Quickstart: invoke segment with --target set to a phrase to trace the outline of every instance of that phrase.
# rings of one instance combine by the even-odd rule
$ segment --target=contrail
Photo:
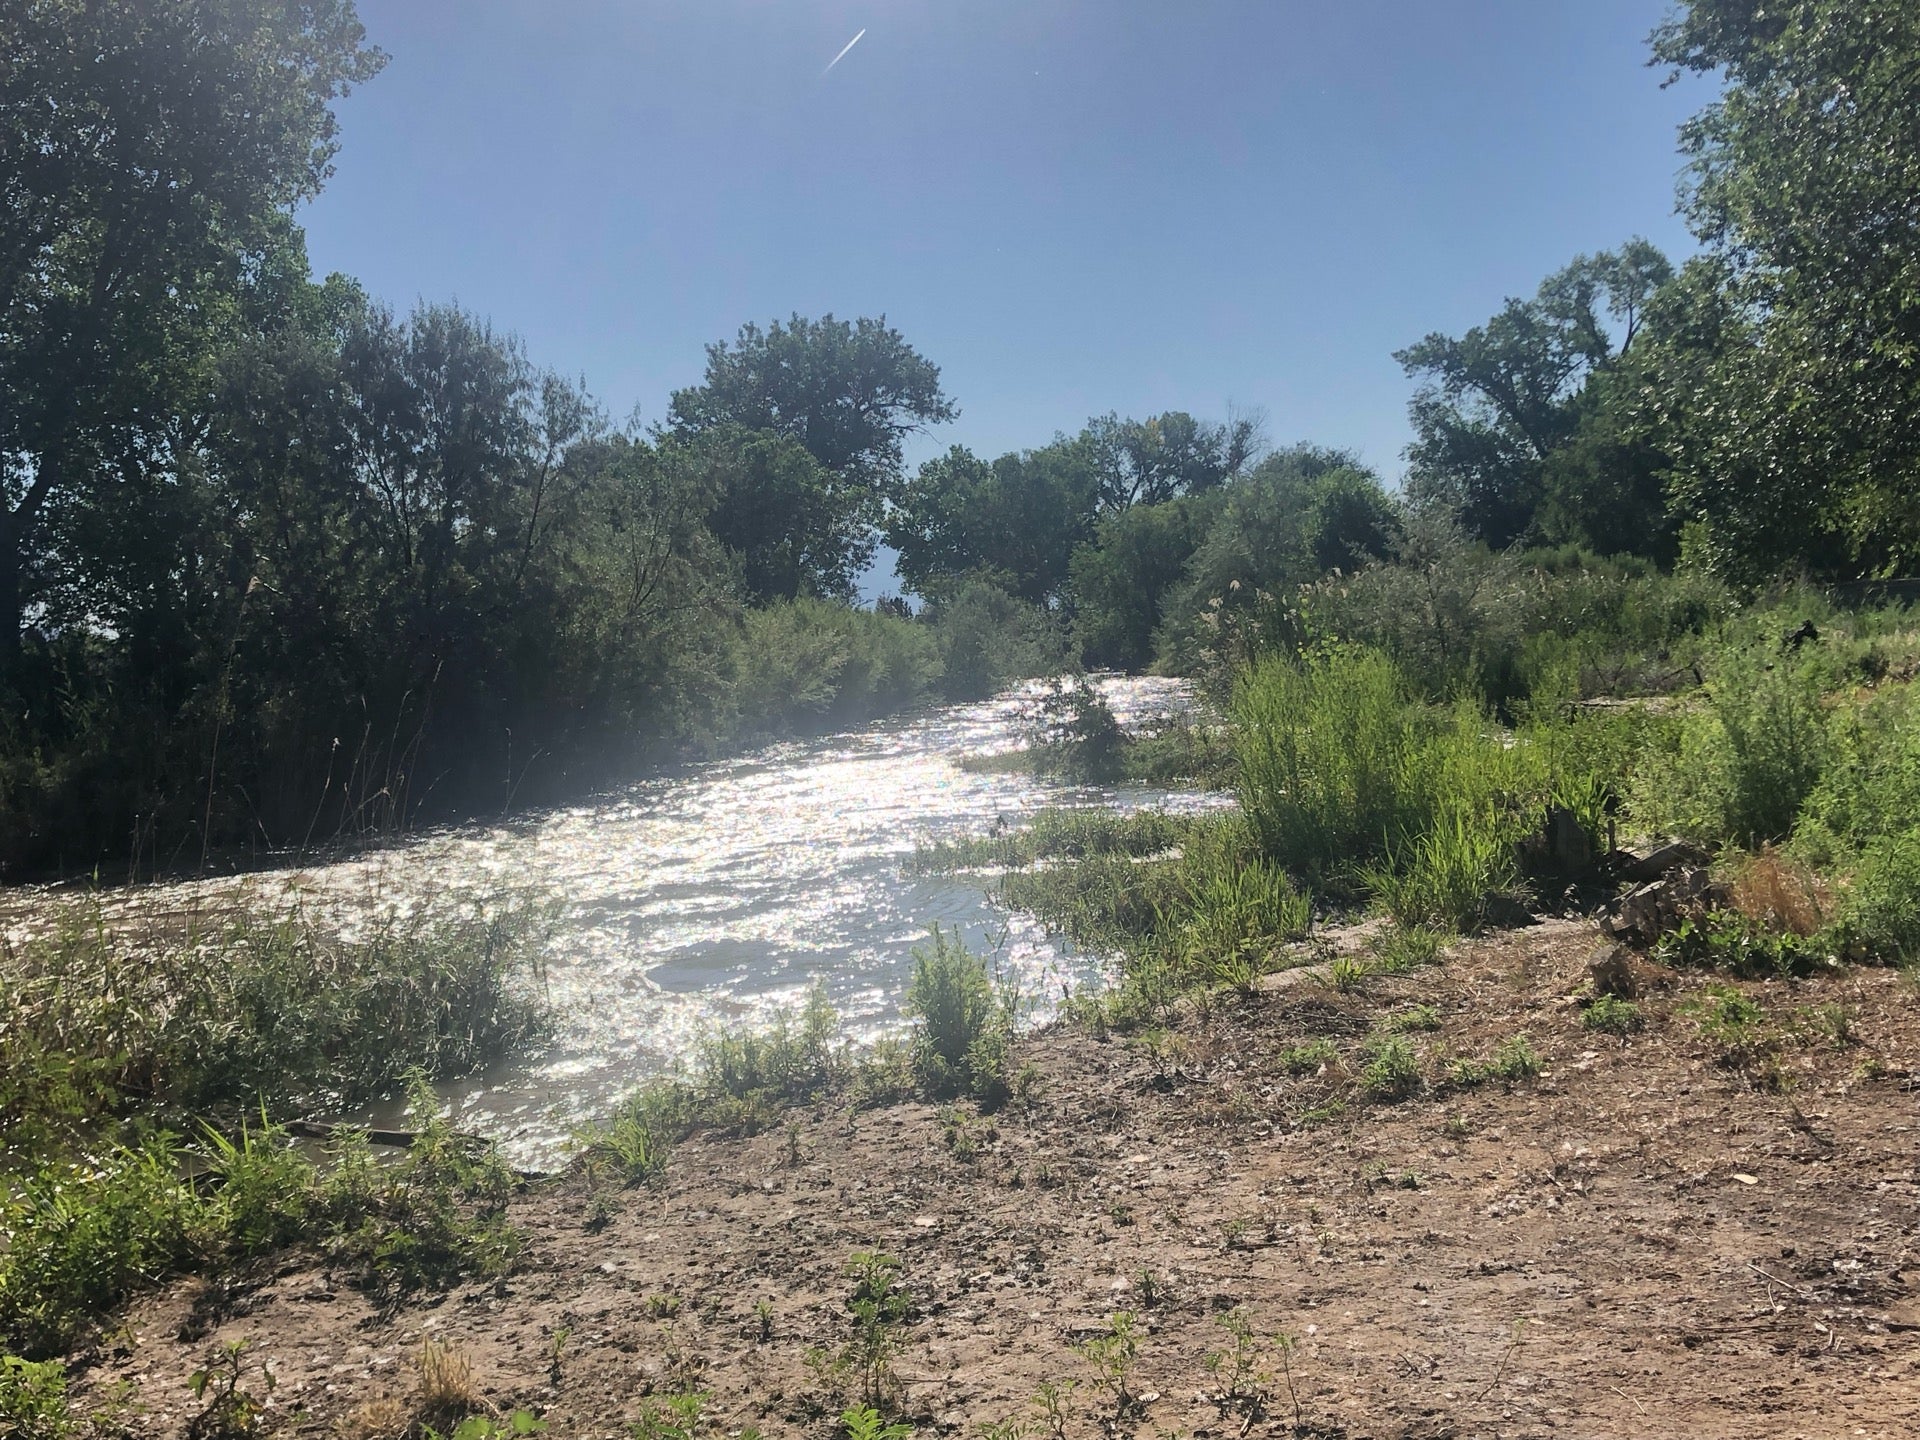
[[[823,76],[832,70],[859,41],[866,32],[866,28],[863,27],[834,58],[823,72]]]

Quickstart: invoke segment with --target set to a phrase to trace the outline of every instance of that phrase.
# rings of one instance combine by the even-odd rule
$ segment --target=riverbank
[[[175,1434],[199,1408],[188,1382],[214,1345],[246,1341],[241,1385],[265,1399],[271,1433],[397,1435],[420,1403],[423,1343],[464,1365],[474,1410],[540,1413],[555,1436],[620,1436],[675,1395],[703,1394],[701,1427],[635,1433],[825,1435],[861,1387],[859,1360],[876,1356],[900,1413],[929,1434],[1018,1421],[1046,1434],[1045,1387],[1057,1386],[1064,1433],[1398,1436],[1909,1435],[1920,1422],[1920,1305],[1909,1269],[1920,1220],[1911,1139],[1920,1029],[1907,980],[1888,968],[1833,970],[1802,980],[1658,974],[1613,1035],[1580,1003],[1597,934],[1586,921],[1555,920],[1454,945],[1432,968],[1342,982],[1331,969],[1285,971],[1181,1009],[1162,1030],[1118,1039],[1063,1026],[1020,1042],[1015,1063],[1034,1067],[1028,1098],[984,1117],[971,1105],[803,1106],[757,1137],[695,1136],[676,1147],[654,1185],[623,1188],[579,1174],[521,1191],[504,1212],[526,1241],[512,1274],[384,1308],[313,1257],[276,1253],[234,1278],[178,1282],[137,1299],[120,1328],[73,1368],[82,1408],[120,1395],[137,1434]],[[863,1352],[847,1264],[859,1253],[894,1256],[906,1307]],[[1414,1062],[1398,1080],[1373,1072],[1395,1040]]]

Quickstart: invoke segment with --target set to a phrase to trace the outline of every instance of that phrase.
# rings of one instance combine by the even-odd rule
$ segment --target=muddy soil
[[[622,1437],[655,1395],[691,1388],[708,1393],[705,1435],[833,1436],[850,1381],[829,1363],[850,1339],[848,1257],[866,1250],[897,1256],[913,1308],[893,1361],[898,1411],[927,1435],[1039,1417],[1031,1399],[1044,1382],[1073,1382],[1064,1435],[1443,1437],[1907,1437],[1920,1433],[1920,1250],[1915,1141],[1920,1028],[1913,991],[1888,970],[1741,985],[1768,1013],[1767,1033],[1743,1065],[1729,1064],[1696,1023],[1706,980],[1685,975],[1642,1000],[1646,1029],[1622,1039],[1584,1029],[1576,994],[1597,939],[1589,926],[1555,920],[1454,948],[1442,966],[1343,992],[1307,977],[1216,1002],[1153,1037],[1103,1040],[1063,1027],[1030,1040],[1034,1098],[989,1118],[919,1104],[858,1113],[823,1105],[775,1134],[687,1141],[656,1188],[607,1191],[577,1176],[531,1189],[514,1206],[530,1244],[517,1274],[384,1313],[315,1264],[291,1258],[240,1286],[179,1285],[143,1298],[79,1383],[91,1395],[126,1381],[152,1435],[176,1435],[195,1408],[185,1382],[213,1342],[249,1339],[249,1365],[274,1371],[269,1429],[286,1435],[379,1434],[381,1399],[409,1402],[424,1336],[458,1347],[489,1406],[540,1412],[555,1437]],[[1369,1100],[1361,1089],[1366,1037],[1396,1015],[1424,1078],[1407,1098]],[[1082,1350],[1124,1309],[1138,1318],[1125,1414]],[[1485,1059],[1522,1031],[1543,1064],[1534,1078],[1451,1083],[1449,1058]],[[1230,1386],[1232,1338],[1222,1318],[1238,1311],[1258,1338],[1243,1382]],[[1332,1060],[1297,1053],[1325,1037]]]

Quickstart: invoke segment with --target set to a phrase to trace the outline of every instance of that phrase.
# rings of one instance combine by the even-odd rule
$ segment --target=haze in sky
[[[582,376],[616,416],[662,417],[670,390],[698,379],[707,343],[788,313],[884,314],[941,368],[962,418],[912,448],[917,459],[958,441],[985,455],[1038,444],[1100,412],[1264,410],[1271,439],[1352,446],[1391,479],[1400,473],[1409,385],[1390,353],[1434,329],[1461,331],[1572,258],[1642,233],[1677,257],[1692,248],[1674,209],[1677,124],[1709,98],[1699,81],[1662,89],[1644,40],[1667,11],[1663,0],[1350,0],[1223,0],[1181,4],[1091,0],[359,0],[363,20],[392,63],[342,105],[344,143],[329,190],[304,213],[315,270],[351,273],[392,305],[452,297],[524,337],[534,360]]]

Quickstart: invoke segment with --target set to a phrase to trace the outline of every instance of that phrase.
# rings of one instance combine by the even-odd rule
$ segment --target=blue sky
[[[302,213],[316,270],[349,272],[392,305],[453,298],[523,337],[536,361],[582,377],[616,415],[659,419],[671,390],[699,378],[705,344],[775,316],[884,314],[940,367],[962,418],[913,448],[919,457],[957,441],[989,454],[1039,443],[1099,412],[1264,410],[1271,439],[1352,446],[1391,479],[1400,474],[1409,387],[1390,353],[1432,329],[1463,330],[1576,255],[1642,233],[1677,256],[1691,247],[1674,211],[1677,124],[1709,95],[1695,80],[1663,91],[1644,44],[1666,0],[1162,0],[399,0],[359,0],[371,38],[392,56],[386,72],[342,103],[343,145],[328,191]],[[866,36],[829,74],[825,65],[862,27]]]

